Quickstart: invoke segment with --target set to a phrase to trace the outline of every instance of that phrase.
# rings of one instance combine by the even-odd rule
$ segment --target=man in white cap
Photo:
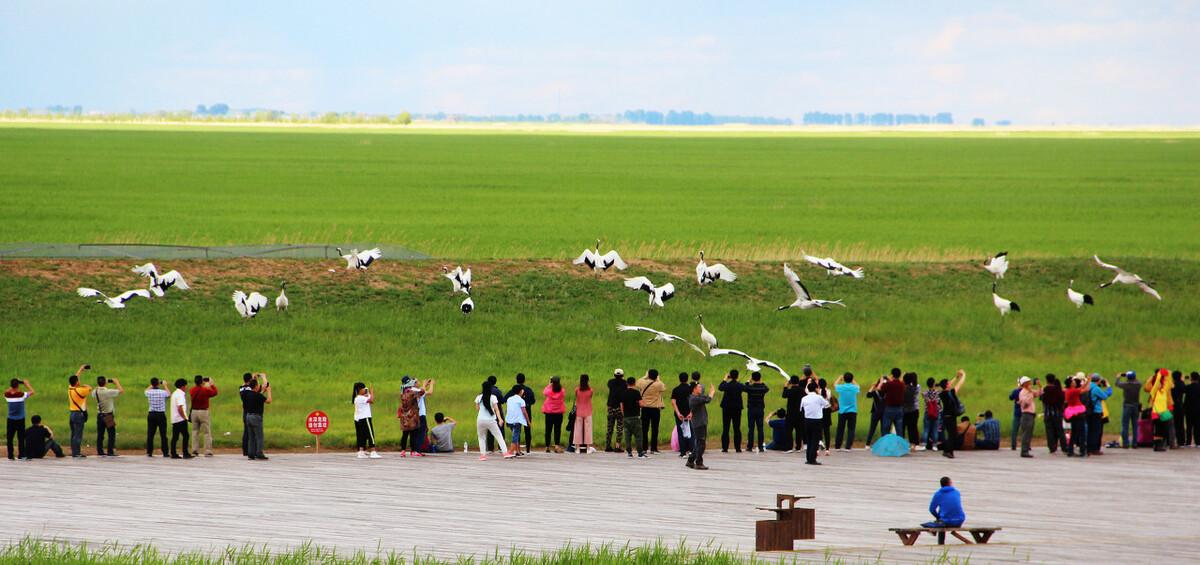
[[[1041,387],[1033,388],[1039,383],[1027,376],[1022,376],[1018,381],[1018,403],[1020,411],[1019,432],[1021,449],[1020,456],[1024,458],[1032,458],[1031,449],[1031,443],[1036,414],[1036,400],[1041,394]]]

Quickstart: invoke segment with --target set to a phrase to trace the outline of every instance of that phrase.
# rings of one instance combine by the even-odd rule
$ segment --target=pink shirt
[[[556,393],[553,390],[553,385],[547,385],[543,391],[543,394],[545,399],[542,405],[542,412],[545,414],[562,414],[566,412],[564,403],[565,393],[565,387]]]
[[[1035,399],[1040,395],[1040,391],[1022,387],[1019,394],[1018,399],[1020,407],[1022,413],[1036,414],[1036,408]]]
[[[578,387],[575,392],[576,398],[576,413],[577,417],[588,417],[593,415],[592,400],[594,389],[580,390]]]

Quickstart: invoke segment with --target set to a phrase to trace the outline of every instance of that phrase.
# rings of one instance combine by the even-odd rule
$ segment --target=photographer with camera
[[[10,387],[4,393],[7,406],[7,425],[6,434],[8,459],[13,460],[18,457],[24,460],[26,427],[25,429],[26,402],[29,397],[33,396],[35,392],[28,380],[13,378],[10,382]],[[17,443],[17,447],[15,452],[13,441],[15,436]],[[20,390],[23,384],[25,391]]]
[[[179,377],[174,384],[176,389],[170,396],[170,410],[172,427],[171,454],[171,459],[188,459],[192,458],[189,448],[190,435],[189,430],[190,421],[187,412],[187,380]],[[179,455],[177,448],[177,442],[182,436],[183,450],[183,456]]]
[[[1036,399],[1041,396],[1041,387],[1037,378],[1031,379],[1027,376],[1021,376],[1018,381],[1019,392],[1018,397],[1018,403],[1020,411],[1019,428],[1020,450],[1020,458],[1032,458],[1031,443],[1036,415]]]
[[[189,392],[192,405],[190,414],[193,428],[194,443],[193,456],[198,456],[202,446],[205,451],[205,457],[213,456],[212,447],[211,417],[209,411],[211,398],[217,396],[218,392],[216,385],[210,378],[198,374],[194,378],[194,385]]]
[[[1104,421],[1104,403],[1112,394],[1113,390],[1106,380],[1097,373],[1093,373],[1090,378],[1091,386],[1089,391],[1092,402],[1091,410],[1087,415],[1088,455],[1102,455],[1101,449]]]
[[[97,431],[98,437],[96,446],[99,456],[116,457],[115,444],[116,433],[115,412],[115,398],[125,391],[116,377],[109,379],[100,375],[97,379],[97,385],[93,390],[92,396],[96,399],[97,409]],[[108,439],[107,452],[104,447],[106,434]],[[109,383],[115,385],[115,389],[107,388]]]
[[[265,373],[256,373],[246,384],[240,394],[242,400],[247,434],[247,442],[246,449],[248,460],[268,460],[263,451],[264,438],[263,433],[263,419],[265,404],[272,403],[272,394],[270,384]]]
[[[150,379],[150,383],[144,393],[148,402],[146,449],[147,457],[153,457],[155,434],[159,435],[162,456],[168,458],[166,429],[167,425],[166,406],[170,393],[165,389],[165,385],[156,377]]]
[[[72,458],[87,458],[81,451],[84,428],[88,418],[87,401],[92,390],[90,386],[80,384],[79,379],[83,372],[91,368],[89,364],[84,364],[68,379],[69,383],[68,395],[69,405],[70,443]]]

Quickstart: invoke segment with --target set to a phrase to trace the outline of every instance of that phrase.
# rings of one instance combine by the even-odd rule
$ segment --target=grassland
[[[942,378],[961,366],[971,374],[965,398],[970,411],[1007,411],[1006,393],[1017,375],[1197,366],[1200,268],[1193,217],[1200,201],[1200,138],[1185,133],[1077,135],[765,135],[426,133],[383,131],[281,131],[277,129],[16,127],[0,126],[0,242],[148,242],[198,244],[369,241],[403,245],[475,267],[478,312],[464,321],[435,262],[381,262],[366,281],[309,261],[160,261],[160,266],[182,270],[196,290],[117,313],[70,294],[77,285],[112,290],[138,285],[127,261],[0,261],[0,376],[28,376],[42,393],[30,402],[62,434],[66,429],[63,377],[84,361],[135,389],[119,401],[122,446],[139,446],[144,432],[140,390],[148,378],[211,375],[229,391],[245,370],[264,370],[273,376],[279,398],[266,418],[271,447],[311,444],[300,420],[310,409],[324,409],[336,418],[326,445],[350,446],[349,385],[360,379],[394,392],[403,373],[440,380],[431,408],[468,422],[480,379],[496,373],[505,387],[519,370],[541,384],[551,375],[591,374],[597,386],[618,366],[634,374],[654,366],[666,375],[699,369],[711,378],[739,364],[615,333],[616,323],[640,324],[695,337],[697,313],[726,344],[797,369],[807,362],[829,377],[850,370],[863,380],[895,366]],[[792,298],[775,261],[794,260],[801,249],[826,251],[867,268],[868,279],[834,284],[814,269],[800,271],[818,297],[845,298],[848,310],[775,313]],[[627,273],[674,281],[681,293],[665,310],[648,310],[642,296],[623,289],[612,273],[598,280],[564,262],[600,235],[634,264]],[[1064,297],[1066,282],[1091,289],[1107,275],[1087,260],[1092,252],[1157,282],[1166,299],[1160,303],[1128,287],[1094,291],[1098,307],[1078,312]],[[234,289],[269,291],[289,279],[294,311],[242,323],[227,298]],[[990,303],[990,280],[974,262],[998,248],[1011,251],[1014,265],[1001,290],[1025,310],[1002,323]],[[698,291],[690,275],[699,246],[740,273],[737,283]],[[238,409],[229,395],[217,401],[218,444],[235,446]],[[399,438],[391,391],[376,410],[381,440],[394,444]]]
[[[1121,262],[1156,279],[1166,298],[1160,303],[1132,288],[1093,289],[1105,274],[1085,260],[1015,260],[1002,291],[1024,308],[1003,322],[991,305],[989,275],[969,263],[867,264],[867,279],[834,283],[813,268],[800,271],[816,295],[845,299],[847,310],[775,312],[793,297],[773,263],[729,262],[741,276],[735,284],[699,289],[687,276],[691,262],[637,262],[630,270],[677,283],[679,294],[665,309],[649,309],[642,294],[624,289],[614,274],[599,279],[561,261],[500,261],[475,264],[477,313],[464,320],[436,262],[383,262],[367,281],[354,274],[325,272],[332,262],[247,260],[175,262],[169,265],[190,276],[195,290],[117,312],[71,294],[75,285],[126,289],[137,282],[121,261],[0,261],[0,340],[4,345],[0,374],[29,376],[42,393],[31,400],[30,410],[47,415],[55,428],[66,430],[65,376],[86,361],[100,374],[121,377],[132,392],[118,401],[123,446],[138,447],[143,440],[145,401],[138,392],[149,378],[212,375],[228,394],[245,370],[263,370],[272,375],[277,398],[266,419],[272,447],[311,445],[301,420],[312,409],[322,409],[335,418],[324,445],[352,446],[350,389],[356,379],[374,384],[383,394],[376,411],[380,441],[395,446],[401,433],[393,418],[401,375],[436,378],[440,386],[428,406],[465,422],[473,421],[472,401],[484,376],[496,374],[506,388],[517,371],[525,372],[539,388],[553,374],[572,382],[584,372],[600,387],[616,366],[636,375],[654,366],[671,380],[680,371],[699,370],[712,380],[741,365],[730,357],[705,359],[686,347],[647,343],[643,337],[615,332],[616,323],[645,325],[696,339],[698,313],[725,346],[743,349],[797,371],[806,362],[828,377],[850,370],[864,380],[898,366],[925,376],[948,377],[961,366],[970,374],[964,397],[969,410],[1008,413],[1007,395],[1017,375],[1090,371],[1150,370],[1157,366],[1196,367],[1200,341],[1195,329],[1200,303],[1185,290],[1200,283],[1196,262],[1125,258]],[[228,297],[234,288],[268,291],[287,278],[293,308],[289,314],[266,312],[248,323],[238,318]],[[236,446],[240,431],[238,404],[226,395],[215,402],[219,446]],[[1070,277],[1096,294],[1097,307],[1079,311],[1065,299],[1065,285]],[[457,440],[473,438],[474,428],[463,425]],[[769,372],[766,381],[778,389],[781,379]],[[771,393],[771,408],[783,402]]]
[[[0,126],[0,182],[6,199],[0,241],[226,244],[379,241],[460,259],[568,257],[601,236],[632,257],[663,259],[693,256],[699,246],[724,259],[784,259],[803,249],[830,252],[851,261],[914,261],[975,259],[1004,248],[1026,257],[1128,256],[1200,259],[1190,224],[1200,198],[1200,137],[1187,133],[977,135],[965,134],[754,135],[616,134],[602,135],[263,129],[22,127]]]

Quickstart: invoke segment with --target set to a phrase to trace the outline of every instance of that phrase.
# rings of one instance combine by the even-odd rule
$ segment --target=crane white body
[[[679,342],[686,344],[702,355],[707,355],[702,349],[683,338],[679,336],[640,326],[617,325],[617,329],[621,332],[636,331],[648,333],[653,335],[647,342],[660,342],[664,343]]]
[[[267,306],[268,300],[265,296],[257,292],[252,292],[248,295],[242,291],[238,290],[231,295],[236,309],[243,319],[249,319],[255,317],[259,311]]]
[[[783,269],[785,277],[796,295],[796,300],[792,303],[788,305],[779,307],[777,310],[781,311],[792,308],[797,308],[803,310],[815,309],[819,308],[824,309],[829,309],[829,305],[835,304],[844,307],[846,306],[839,300],[817,300],[812,298],[808,290],[787,264],[783,264]]]
[[[713,348],[709,353],[712,357],[731,355],[741,357],[747,361],[746,365],[746,369],[752,371],[760,371],[764,367],[772,369],[778,372],[785,380],[791,376],[781,367],[777,364],[770,361],[756,358],[744,352],[733,349],[729,349]]]
[[[604,271],[614,267],[618,270],[622,271],[626,269],[627,265],[615,250],[611,250],[603,255],[599,253],[600,247],[600,240],[597,240],[595,250],[589,249],[585,249],[572,263],[577,265],[583,264],[597,273]]]
[[[646,292],[649,296],[649,304],[653,306],[663,307],[667,301],[674,297],[675,289],[671,282],[661,286],[654,285],[647,277],[642,276],[625,279],[624,286],[631,289]]]
[[[738,276],[723,264],[719,263],[711,265],[707,264],[704,258],[704,251],[700,250],[699,255],[700,259],[695,270],[698,283],[701,287],[719,280],[727,282],[734,282]]]
[[[814,265],[825,269],[828,275],[833,276],[848,276],[856,279],[860,279],[864,278],[864,272],[862,268],[852,269],[844,265],[830,257],[820,258],[812,256],[802,252],[804,260]]]
[[[168,289],[173,287],[182,290],[189,290],[190,288],[186,281],[178,271],[172,270],[160,276],[157,267],[154,263],[145,263],[147,264],[133,267],[132,271],[150,279],[150,283],[148,289],[158,297],[163,297]]]
[[[1146,293],[1152,296],[1158,300],[1162,300],[1161,295],[1153,288],[1152,283],[1145,282],[1139,275],[1126,271],[1119,267],[1104,262],[1094,255],[1095,262],[1100,266],[1116,273],[1113,279],[1110,282],[1099,285],[1101,289],[1117,283],[1136,286]]]
[[[121,309],[125,308],[126,303],[135,297],[142,297],[147,299],[151,299],[150,291],[143,289],[139,289],[126,291],[115,297],[110,297],[95,289],[80,287],[76,292],[83,297],[102,297],[95,302],[106,304],[109,308],[116,309]]]
[[[1073,280],[1071,280],[1067,289],[1067,296],[1069,300],[1079,308],[1082,308],[1085,304],[1090,305],[1094,305],[1094,301],[1092,296],[1087,294],[1081,293],[1073,289]]]
[[[992,296],[994,305],[1000,313],[1002,317],[1005,316],[1011,312],[1020,312],[1021,310],[1017,303],[999,296],[996,292],[996,286],[993,282],[993,291]]]

